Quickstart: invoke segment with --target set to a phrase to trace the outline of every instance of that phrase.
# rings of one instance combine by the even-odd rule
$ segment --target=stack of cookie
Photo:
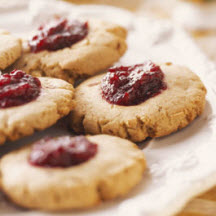
[[[40,26],[36,35],[27,41],[22,41],[4,32],[0,33],[2,44],[0,51],[1,60],[0,67],[4,72],[0,77],[0,144],[4,144],[6,140],[13,141],[32,134],[38,130],[43,130],[53,125],[64,116],[70,120],[71,136],[51,137],[45,137],[28,146],[7,154],[1,160],[0,165],[1,177],[0,181],[1,189],[13,202],[23,207],[46,210],[62,210],[92,207],[104,200],[112,199],[126,194],[141,181],[146,165],[144,154],[133,142],[140,142],[149,137],[153,138],[167,135],[186,126],[204,111],[206,90],[199,77],[187,68],[170,63],[156,64],[149,60],[139,64],[118,66],[109,68],[105,74],[96,75],[114,64],[126,52],[126,31],[123,27],[113,24],[96,20],[72,20],[57,18]],[[87,79],[75,88],[73,86],[80,78]]]

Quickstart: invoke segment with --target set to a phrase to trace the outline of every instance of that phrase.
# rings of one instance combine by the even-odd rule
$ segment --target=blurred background
[[[132,12],[138,15],[153,16],[162,19],[169,19],[173,21],[177,25],[181,25],[194,39],[198,45],[207,55],[207,56],[216,63],[216,1],[214,0],[64,0],[73,4],[97,4],[110,5],[123,8]],[[29,4],[29,2],[36,1],[39,3],[41,0],[0,0],[0,13],[1,19],[5,20],[8,18],[4,17],[4,12],[13,11],[13,9],[21,9]],[[16,14],[13,21],[14,25],[10,25],[13,29],[16,28],[15,22],[17,14]],[[21,11],[19,16],[24,16]],[[44,1],[53,1],[51,0],[42,0]],[[6,22],[5,27],[8,26]]]
[[[111,5],[127,9],[139,15],[153,16],[158,18],[165,19],[170,19],[180,25],[187,30],[189,34],[193,37],[198,45],[207,55],[210,59],[216,62],[216,1],[214,0],[66,0],[69,2],[77,4],[100,4]]]

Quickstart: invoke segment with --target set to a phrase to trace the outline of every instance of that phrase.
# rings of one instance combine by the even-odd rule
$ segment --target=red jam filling
[[[83,39],[87,36],[88,32],[88,23],[86,22],[83,23],[79,21],[75,20],[59,19],[57,19],[53,21],[39,27],[38,32],[38,34],[34,36],[31,40],[27,41],[31,49],[31,52],[38,52],[44,50],[54,51],[68,47]]]
[[[97,152],[98,147],[97,144],[92,143],[87,139],[83,136],[69,137],[71,136],[63,136],[56,138],[48,138],[42,139],[34,144],[32,150],[30,154],[29,160],[30,164],[37,166],[50,167],[68,167],[80,164],[94,157]]]
[[[108,72],[102,80],[101,89],[102,87],[102,96],[108,103],[126,106],[137,105],[141,103],[154,96],[158,95],[161,91],[166,89],[168,87],[164,81],[164,75],[160,67],[150,61],[147,61],[142,64],[139,64],[131,66],[123,66],[110,68]]]
[[[6,108],[10,107],[17,106],[27,103],[35,99],[39,96],[41,89],[41,84],[39,79],[35,77],[33,77],[20,70],[14,70],[8,74],[6,74],[0,75],[0,108]]]

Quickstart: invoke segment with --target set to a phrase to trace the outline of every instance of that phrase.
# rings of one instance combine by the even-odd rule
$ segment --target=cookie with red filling
[[[92,207],[103,201],[115,198],[126,194],[139,183],[146,168],[146,164],[143,152],[137,148],[137,146],[131,142],[117,137],[106,135],[97,135],[95,136],[86,136],[71,137],[67,136],[54,138],[46,138],[38,141],[32,146],[28,146],[16,151],[10,153],[3,157],[0,164],[1,172],[1,184],[3,192],[15,203],[23,207],[53,211],[62,210]]]
[[[31,135],[37,130],[42,130],[54,124],[59,119],[69,113],[74,106],[73,95],[74,97],[74,90],[72,85],[63,80],[51,78],[36,78],[20,70],[14,70],[12,72],[0,75],[0,144],[3,144],[7,140],[16,140],[24,136]]]
[[[123,55],[127,48],[125,40],[126,38],[126,30],[122,27],[118,25],[100,21],[98,20],[89,20],[85,21],[77,20],[68,20],[63,18],[54,20],[39,27],[38,32],[31,38],[27,42],[24,46],[28,48],[24,50],[24,53],[14,66],[16,68],[24,70],[28,73],[37,76],[46,76],[60,78],[72,83],[76,78],[95,75],[98,72],[105,69],[110,66],[115,62]]]
[[[10,33],[2,29],[0,29],[0,70],[2,70],[6,68],[16,61],[21,55],[22,45],[21,40],[9,34]]]
[[[98,134],[102,133],[119,136],[137,142],[144,140],[148,137],[159,137],[167,135],[186,126],[204,111],[206,90],[198,76],[185,67],[174,65],[170,63],[158,65],[150,61],[147,61],[142,64],[127,66],[122,66],[109,69],[108,73],[96,76],[87,80],[77,87],[75,91],[75,100],[77,104],[76,108],[72,111],[71,118],[71,126],[76,133]]]

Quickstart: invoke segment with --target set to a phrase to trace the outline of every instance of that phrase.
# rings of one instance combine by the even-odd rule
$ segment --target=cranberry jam
[[[69,47],[79,41],[83,39],[87,36],[88,32],[88,23],[86,22],[83,23],[79,21],[75,20],[59,19],[55,19],[54,21],[50,22],[45,25],[40,26],[38,30],[38,34],[34,36],[31,40],[27,41],[31,49],[31,52],[38,52],[44,50],[54,51],[60,49],[62,49],[66,47]]]
[[[110,68],[108,72],[102,80],[101,89],[102,87],[102,96],[108,103],[126,106],[137,105],[158,94],[163,90],[164,90],[168,87],[164,81],[164,75],[160,67],[150,61],[147,61],[142,64],[139,64],[131,66],[123,66]]]
[[[83,136],[69,137],[71,136],[63,136],[56,138],[48,138],[42,139],[34,144],[32,150],[30,154],[29,160],[30,164],[37,166],[50,167],[68,167],[80,164],[94,157],[97,152],[98,147],[97,144],[92,143],[87,139]]]
[[[0,108],[6,108],[10,107],[17,106],[27,103],[35,99],[39,96],[41,89],[41,84],[39,79],[35,77],[33,77],[20,70],[14,70],[8,74],[6,74],[0,75]]]

